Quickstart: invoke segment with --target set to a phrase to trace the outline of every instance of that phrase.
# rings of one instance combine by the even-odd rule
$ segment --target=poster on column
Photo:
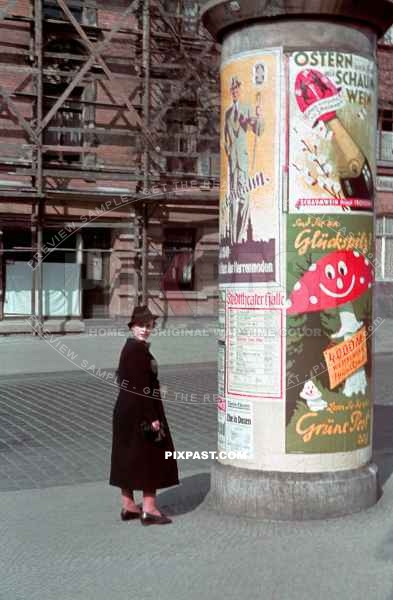
[[[217,407],[218,425],[218,430],[217,443],[218,451],[226,451],[226,400],[222,397],[218,397]]]
[[[218,293],[218,335],[219,339],[223,341],[225,338],[225,314],[226,298],[226,294],[225,289],[219,288]]]
[[[251,282],[273,282],[278,278],[279,268],[277,255],[279,248],[280,191],[279,160],[280,124],[279,120],[281,99],[280,86],[281,52],[271,51],[242,54],[223,64],[221,72],[221,96],[222,100],[221,127],[220,243],[219,262],[219,284],[247,284]]]
[[[371,215],[357,213],[353,215],[288,215],[287,228],[287,272],[288,292],[286,329],[287,333],[286,344],[287,375],[286,388],[286,453],[329,453],[351,451],[368,446],[370,442],[371,410],[371,342],[375,325],[372,321],[373,241],[373,220]]]
[[[249,458],[253,458],[253,416],[252,405],[251,401],[227,399],[226,414],[226,452],[243,452]]]
[[[290,109],[289,134],[289,211],[297,212],[341,213],[347,211],[372,211],[375,186],[375,136],[377,101],[377,75],[374,61],[354,54],[320,50],[295,52],[289,58],[289,103]]]
[[[283,352],[284,338],[283,333],[285,302],[285,292],[271,290],[251,292],[231,289],[227,291],[226,332],[227,361],[226,368],[226,395],[257,398],[282,398],[283,390]]]
[[[225,385],[225,347],[224,343],[220,342],[218,344],[218,393],[217,406],[218,428],[218,438],[217,442],[218,446],[218,450],[225,450],[226,448],[225,434],[226,414]]]

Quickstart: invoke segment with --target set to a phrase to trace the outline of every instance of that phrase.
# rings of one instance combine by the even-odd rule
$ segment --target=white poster
[[[217,441],[218,451],[226,451],[226,402],[224,398],[220,397],[219,396],[217,404],[218,428],[218,434]]]
[[[217,404],[218,426],[218,450],[225,450],[226,447],[225,436],[226,408],[225,393],[225,344],[219,341],[218,346],[218,352],[217,357],[218,367],[217,371],[218,375],[218,400]]]
[[[226,404],[226,427],[225,431],[226,445],[226,451],[241,452],[246,453],[251,459],[253,456],[253,418],[252,403],[249,401],[235,399],[227,399]]]
[[[289,125],[289,212],[315,212],[372,211],[375,191],[375,141],[377,90],[377,75],[374,61],[358,55],[327,50],[314,50],[294,52],[289,59],[289,104],[290,108]]]
[[[218,320],[219,338],[224,340],[225,336],[225,316],[226,296],[225,289],[219,288],[218,293]]]
[[[99,252],[91,252],[91,251],[87,254],[86,267],[87,275],[87,279],[90,279],[94,281],[101,281],[103,278],[103,265],[102,254]]]
[[[219,341],[217,351],[218,373],[218,395],[224,397],[225,393],[225,344]]]
[[[226,330],[227,359],[226,372],[226,395],[261,398],[282,398],[283,390],[283,359],[285,294],[280,291],[260,291],[248,292],[227,290]]]

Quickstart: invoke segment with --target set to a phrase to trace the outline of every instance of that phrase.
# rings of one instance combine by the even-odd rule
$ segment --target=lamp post
[[[373,505],[378,500],[377,467],[371,462],[372,390],[372,341],[373,217],[375,198],[375,140],[377,105],[376,41],[393,22],[393,4],[386,0],[376,0],[370,8],[369,0],[320,0],[232,1],[212,0],[202,7],[203,24],[222,45],[221,86],[221,177],[219,281],[222,334],[219,344],[218,450],[222,452],[212,471],[210,504],[226,512],[270,519],[317,519],[349,514]]]

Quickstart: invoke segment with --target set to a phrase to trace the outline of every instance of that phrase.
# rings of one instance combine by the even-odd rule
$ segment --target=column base
[[[380,497],[377,466],[372,462],[360,468],[342,471],[314,473],[274,472],[242,469],[215,462],[212,467],[211,476],[211,488],[206,502],[209,507],[227,513],[267,520],[311,520],[332,518],[352,514],[373,506]]]

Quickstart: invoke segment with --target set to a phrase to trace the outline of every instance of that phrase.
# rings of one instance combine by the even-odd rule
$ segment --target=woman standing
[[[150,352],[147,340],[158,317],[154,316],[146,306],[135,307],[128,325],[133,335],[127,341],[122,351],[117,375],[120,389],[113,416],[113,433],[110,484],[121,488],[122,504],[121,517],[123,521],[140,518],[143,525],[172,523],[170,519],[160,512],[156,504],[156,490],[178,484],[177,462],[173,458],[165,459],[165,451],[173,452],[174,448],[160,395],[159,382],[157,378],[157,364]],[[143,512],[140,511],[134,500],[133,490],[143,490]]]

